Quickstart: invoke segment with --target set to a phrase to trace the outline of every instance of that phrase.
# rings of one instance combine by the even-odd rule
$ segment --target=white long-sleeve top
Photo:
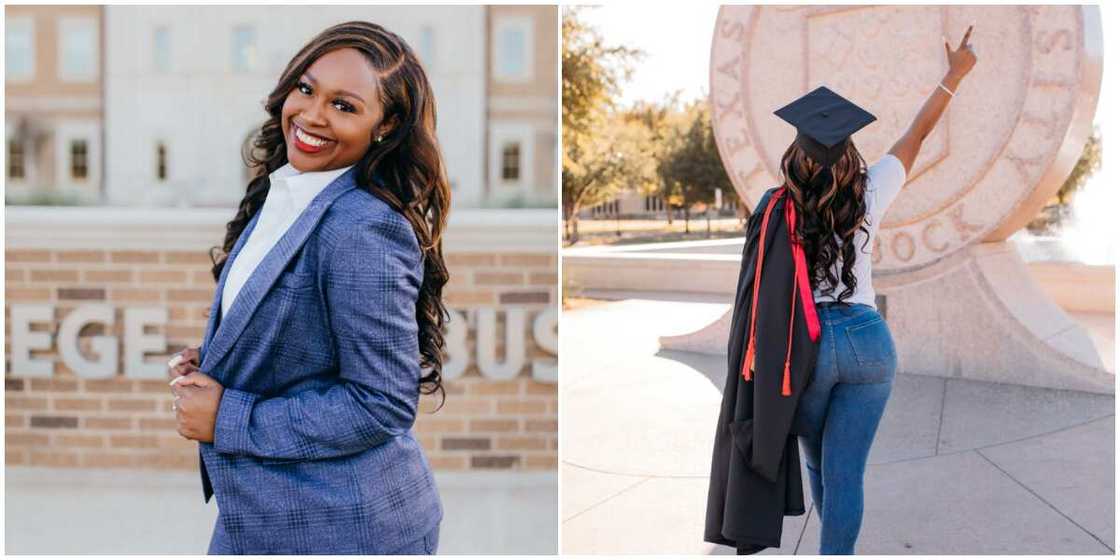
[[[240,290],[263,259],[314,198],[329,184],[353,165],[325,171],[301,172],[288,163],[269,174],[270,186],[257,223],[232,264],[223,289],[221,304],[221,313],[224,318]]]

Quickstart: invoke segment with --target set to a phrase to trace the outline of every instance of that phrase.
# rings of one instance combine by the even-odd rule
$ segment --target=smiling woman
[[[263,554],[430,554],[436,551],[443,508],[426,455],[412,432],[420,393],[442,392],[443,326],[447,315],[441,295],[448,278],[440,246],[451,194],[435,135],[435,108],[428,79],[415,54],[399,36],[373,23],[354,21],[333,26],[312,39],[287,66],[264,106],[269,114],[245,157],[256,173],[227,229],[221,256],[211,269],[218,285],[201,348],[187,350],[169,364],[179,434],[199,442],[204,496],[217,496],[219,515],[210,542],[210,553]]]
[[[393,125],[382,120],[384,111],[377,95],[377,76],[373,67],[357,49],[342,48],[327,53],[314,62],[303,74],[283,104],[281,121],[285,137],[288,141],[288,160],[297,167],[306,170],[318,170],[351,163],[359,159],[369,148],[372,140],[369,131],[376,131],[375,137],[380,139]]]

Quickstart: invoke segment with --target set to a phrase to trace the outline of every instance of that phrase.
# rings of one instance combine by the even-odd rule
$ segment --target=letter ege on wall
[[[54,370],[52,359],[32,359],[32,351],[50,351],[56,342],[60,358],[68,369],[85,378],[112,378],[119,369],[119,346],[123,344],[124,376],[134,378],[163,378],[166,374],[166,361],[145,359],[148,354],[162,354],[167,346],[165,334],[145,334],[146,327],[162,328],[168,323],[168,308],[157,306],[127,307],[122,310],[124,319],[123,342],[112,335],[89,336],[89,348],[96,356],[86,356],[79,347],[80,333],[89,324],[101,324],[110,332],[115,321],[115,308],[108,304],[86,304],[76,307],[63,318],[56,334],[46,330],[32,330],[33,323],[52,323],[56,306],[49,304],[14,304],[10,306],[12,329],[12,375],[29,377],[51,377]],[[447,355],[443,373],[444,379],[454,379],[462,376],[469,368],[472,358],[468,342],[469,332],[473,325],[475,332],[474,357],[481,375],[487,379],[506,380],[519,376],[527,362],[526,337],[531,336],[537,347],[553,358],[536,358],[529,362],[532,380],[550,383],[557,382],[558,314],[557,309],[546,309],[537,313],[532,322],[531,331],[525,330],[530,310],[522,307],[475,308],[466,314],[451,309],[445,335]],[[504,355],[499,359],[497,350],[499,317],[504,318]]]

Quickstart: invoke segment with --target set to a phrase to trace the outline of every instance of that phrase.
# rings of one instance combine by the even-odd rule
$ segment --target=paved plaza
[[[203,503],[199,472],[174,472],[8,467],[6,471],[6,553],[16,554],[205,554],[218,511],[215,500]],[[439,554],[556,554],[557,475],[551,472],[435,472],[445,511],[439,546]]]
[[[857,554],[1114,554],[1114,396],[907,374],[900,371],[873,447],[865,479],[865,510]],[[589,295],[606,301],[583,301],[563,314],[564,382],[562,386],[561,551],[568,553],[685,553],[734,554],[732,549],[702,542],[702,530],[713,438],[726,366],[725,357],[660,350],[657,336],[689,333],[719,318],[729,307],[724,296],[602,292]],[[817,554],[820,524],[810,498],[807,475],[803,475],[807,515],[786,518],[781,548],[764,551],[771,554]],[[1114,356],[1110,331],[1094,335],[1103,355]],[[1111,331],[1113,324],[1100,321],[1090,329]]]

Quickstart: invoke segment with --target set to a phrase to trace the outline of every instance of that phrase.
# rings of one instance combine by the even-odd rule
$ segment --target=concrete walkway
[[[205,554],[217,514],[216,500],[203,503],[199,473],[12,467],[6,468],[5,553],[14,554]],[[436,479],[446,512],[441,527],[439,554],[555,554],[557,550],[557,475],[551,472],[436,472]]]
[[[865,507],[857,554],[1114,554],[1114,442],[1115,400],[1112,396],[913,375],[900,371],[873,447],[865,479]],[[702,534],[712,443],[726,368],[726,358],[659,350],[657,336],[688,333],[718,318],[727,308],[726,298],[696,297],[682,303],[680,294],[606,294],[619,300],[584,305],[564,312],[561,450],[561,552],[571,553],[735,554],[731,548],[703,543]],[[782,548],[765,551],[771,554],[817,554],[820,525],[817,512],[812,508],[807,475],[803,475],[807,515],[785,518]]]

